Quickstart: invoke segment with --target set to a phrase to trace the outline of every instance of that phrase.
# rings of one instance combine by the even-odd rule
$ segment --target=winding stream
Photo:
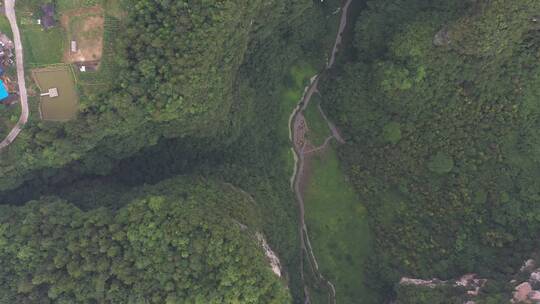
[[[295,158],[295,168],[291,180],[291,187],[295,194],[299,207],[300,214],[299,225],[299,229],[301,252],[301,263],[300,268],[302,281],[304,286],[304,304],[311,304],[311,300],[309,292],[304,279],[304,256],[307,256],[307,262],[315,275],[319,281],[327,285],[330,291],[329,300],[330,303],[336,303],[336,293],[334,284],[326,279],[319,270],[318,263],[310,242],[308,231],[305,221],[304,197],[300,185],[304,182],[305,176],[304,168],[305,162],[305,155],[313,151],[305,151],[306,145],[305,134],[307,130],[307,123],[303,113],[309,104],[314,93],[318,92],[318,85],[321,74],[332,68],[335,62],[335,58],[342,40],[342,34],[347,24],[348,18],[348,10],[352,0],[347,0],[342,7],[341,12],[340,25],[332,51],[331,55],[324,70],[319,74],[312,77],[310,84],[306,88],[303,96],[290,116],[289,123],[290,138]],[[319,107],[322,116],[326,121],[332,133],[332,137],[341,143],[345,143],[337,129],[328,119],[323,110]],[[328,144],[329,140],[326,140],[324,147]]]

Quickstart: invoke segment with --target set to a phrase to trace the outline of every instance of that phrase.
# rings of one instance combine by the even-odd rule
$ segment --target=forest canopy
[[[192,182],[185,178],[177,178],[144,189],[124,207],[116,211],[102,208],[84,212],[71,204],[53,197],[29,203],[22,207],[0,206],[0,289],[0,303],[196,303],[287,303],[291,299],[283,284],[271,270],[260,245],[254,234],[260,228],[253,200],[228,185],[207,181]]]
[[[30,121],[16,141],[0,154],[0,199],[10,246],[4,257],[13,259],[1,282],[13,292],[3,295],[10,301],[33,302],[39,297],[56,302],[93,302],[106,296],[116,299],[126,298],[135,303],[140,299],[163,304],[170,296],[172,303],[236,303],[287,303],[292,297],[298,303],[303,295],[299,265],[296,203],[288,185],[292,166],[286,155],[290,148],[288,138],[282,134],[287,122],[278,123],[293,110],[282,99],[284,90],[291,82],[291,66],[300,64],[314,68],[323,65],[336,26],[338,1],[159,1],[125,0],[123,20],[115,20],[117,27],[109,37],[114,56],[108,77],[114,80],[111,86],[81,95],[81,111],[76,120],[60,123]],[[246,259],[229,260],[229,253],[216,265],[209,260],[192,258],[194,271],[173,274],[181,290],[170,295],[170,276],[161,259],[169,260],[171,249],[189,251],[200,250],[246,254]],[[211,190],[193,202],[189,200],[191,193],[202,191],[198,183],[174,184],[162,192],[146,186],[181,174],[191,174],[234,184]],[[252,242],[252,226],[264,233],[269,244],[276,252],[286,273],[286,290],[270,271],[266,261],[256,262],[261,256],[259,245]],[[121,240],[122,246],[132,253],[126,263],[112,269],[113,259],[92,241],[99,241],[109,247],[108,231],[130,233],[134,238]],[[161,245],[174,237],[160,234],[165,239],[147,240],[147,231],[139,235],[146,243],[130,247],[147,223],[151,232],[176,230],[176,225],[186,226],[181,248],[152,247],[153,256],[145,246]],[[56,268],[52,248],[65,248],[71,239],[62,240],[60,234],[72,237],[74,251],[64,252],[57,260],[68,259]],[[244,206],[235,198],[225,198],[231,186],[236,188],[256,206]],[[17,251],[32,246],[31,263],[23,263],[15,257]],[[164,211],[160,219],[179,218],[179,222],[154,222],[148,218]],[[32,275],[51,271],[55,274],[33,282]],[[38,0],[18,0],[16,5],[31,4],[39,11]],[[202,294],[198,298],[184,291],[188,285]],[[37,229],[42,226],[54,232],[54,236],[42,235]],[[135,285],[140,292],[130,298],[126,295]],[[239,203],[235,216],[229,216],[225,209],[233,208]],[[47,244],[36,243],[36,237],[50,238]],[[21,219],[31,218],[38,222],[22,224]],[[154,204],[168,206],[157,211],[152,209]],[[207,193],[223,198],[220,204],[213,203],[216,198]],[[138,228],[128,224],[136,216]],[[251,259],[251,264],[242,270],[242,263]],[[217,243],[215,248],[205,249],[204,245]],[[236,231],[245,224],[250,231]],[[126,281],[126,269],[134,269]],[[138,267],[154,267],[144,273]],[[225,244],[213,238],[232,240]],[[180,267],[191,267],[182,259]],[[24,292],[18,289],[19,282],[25,286]],[[105,277],[105,285],[96,283]],[[122,270],[122,280],[115,277]],[[28,237],[34,244],[24,243]]]
[[[291,115],[284,98],[294,85],[303,88],[302,77],[295,77],[295,67],[307,65],[306,71],[323,67],[335,31],[338,1],[176,1],[124,0],[125,17],[113,38],[113,83],[105,89],[81,97],[81,114],[73,121],[61,124],[31,121],[16,142],[0,155],[0,197],[32,196],[35,200],[20,206],[0,205],[0,288],[0,303],[96,303],[283,303],[303,301],[304,286],[297,227],[298,215],[289,183],[292,164],[286,119]],[[477,303],[502,303],[509,295],[507,276],[540,244],[540,107],[540,3],[536,0],[382,0],[357,3],[350,16],[359,15],[343,36],[343,48],[334,69],[321,75],[319,90],[322,106],[348,143],[338,146],[341,164],[366,208],[375,247],[366,266],[367,285],[397,303],[461,303],[464,294],[454,288],[423,288],[395,285],[402,276],[449,279],[472,271],[495,282],[491,291],[479,295]],[[287,286],[273,274],[253,233],[263,231],[286,267]],[[191,177],[162,180],[188,172]]]
[[[321,91],[324,107],[338,123],[351,144],[341,148],[341,158],[358,192],[367,205],[371,226],[376,236],[376,252],[370,269],[380,277],[376,285],[386,282],[388,290],[403,275],[426,278],[437,277],[445,279],[469,272],[481,272],[485,275],[505,274],[508,269],[513,269],[537,246],[540,229],[539,171],[540,160],[537,150],[540,126],[538,101],[540,97],[540,43],[539,2],[534,0],[512,1],[460,1],[388,0],[367,2],[367,7],[359,16],[355,28],[353,51],[323,84]]]

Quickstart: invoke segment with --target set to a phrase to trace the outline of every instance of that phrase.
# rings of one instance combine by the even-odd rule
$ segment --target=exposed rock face
[[[531,271],[536,265],[535,261],[531,259],[528,259],[520,269],[520,272]]]
[[[540,268],[534,259],[528,259],[523,265],[520,270],[508,283],[515,287],[511,298],[507,303],[522,304],[540,304]],[[444,281],[437,279],[426,280],[403,277],[400,281],[400,285],[412,285],[422,287],[436,288],[443,285],[464,288],[464,293],[466,301],[462,304],[475,304],[475,297],[479,295],[481,290],[485,285],[488,279],[478,279],[475,274],[466,274],[457,280],[453,281]],[[527,281],[522,281],[524,277],[528,277]]]
[[[436,279],[426,280],[403,277],[402,279],[401,277],[400,284],[403,285],[411,285],[428,287],[433,288],[438,286],[442,284],[446,284],[447,282],[448,281],[443,281]]]
[[[540,280],[540,268],[536,268],[538,264],[534,260],[528,259],[520,269],[521,274],[525,273],[529,273],[529,279],[526,281],[519,284],[519,281],[513,280],[509,283],[518,284],[515,289],[511,303],[540,303],[540,290],[537,290],[539,286]]]
[[[515,291],[513,295],[513,303],[517,303],[526,301],[528,299],[528,295],[532,292],[532,288],[530,284],[528,282],[524,282],[516,287]]]
[[[536,302],[540,302],[540,291],[533,291],[528,294],[528,298],[532,301]]]
[[[446,46],[450,44],[451,42],[449,33],[448,28],[444,27],[446,28],[441,29],[435,36],[433,40],[433,44],[436,46]]]
[[[269,261],[272,271],[279,277],[281,277],[281,266],[279,258],[277,256],[270,247],[267,242],[263,235],[257,231],[256,236],[261,245],[262,246],[268,261]]]
[[[282,274],[280,261],[277,255],[271,248],[265,238],[263,234],[259,232],[255,232],[255,236],[260,245],[263,249],[265,253],[266,258],[269,263],[272,270],[279,278]],[[244,231],[248,229],[246,225],[237,221],[235,221],[238,226]]]
[[[530,281],[535,282],[540,282],[540,271],[538,268],[536,271],[531,273],[530,277]]]
[[[437,279],[426,280],[409,278],[405,277],[401,278],[400,283],[402,285],[410,285],[434,288],[444,285],[450,285],[456,287],[461,287],[466,289],[467,294],[470,298],[477,296],[480,290],[485,284],[488,281],[485,279],[477,279],[475,274],[466,274],[462,276],[462,277],[455,281],[444,281]],[[474,304],[474,301],[471,300],[464,303],[465,304]]]

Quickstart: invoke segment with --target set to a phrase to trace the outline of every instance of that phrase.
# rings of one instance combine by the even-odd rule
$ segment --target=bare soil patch
[[[64,61],[67,63],[88,62],[89,61],[93,62],[100,61],[102,57],[103,49],[104,21],[104,10],[99,6],[84,8],[64,12],[61,17],[61,23],[66,31],[68,42],[64,51]],[[76,50],[74,53],[71,48],[72,41],[76,41]]]

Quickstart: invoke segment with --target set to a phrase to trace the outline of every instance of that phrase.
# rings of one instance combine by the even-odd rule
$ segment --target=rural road
[[[329,292],[329,303],[336,304],[336,292],[334,284],[325,278],[319,269],[319,266],[311,244],[305,219],[305,211],[304,200],[301,186],[305,181],[304,167],[306,154],[314,152],[313,150],[305,151],[306,145],[305,133],[308,128],[307,123],[303,113],[309,104],[313,95],[318,92],[318,85],[321,74],[327,71],[333,67],[338,50],[342,40],[342,35],[346,27],[348,19],[348,10],[353,0],[346,0],[341,10],[341,15],[339,28],[333,48],[325,69],[322,73],[313,77],[310,84],[306,88],[303,96],[291,115],[289,121],[290,139],[292,142],[295,159],[295,165],[293,174],[291,178],[292,187],[296,197],[299,207],[299,230],[301,253],[301,259],[300,263],[301,275],[304,287],[304,304],[311,304],[309,289],[305,283],[304,278],[304,254],[307,255],[307,260],[314,275],[317,277],[318,281],[328,286]],[[335,139],[340,143],[345,143],[334,124],[328,118],[321,107],[319,105],[319,110],[323,118],[327,123],[332,135],[331,137],[327,138],[323,146],[314,150],[320,150],[327,146],[331,139]]]
[[[25,82],[23,55],[23,49],[19,30],[16,19],[15,8],[15,0],[5,0],[5,7],[6,15],[12,28],[16,57],[17,79],[19,88],[19,92],[21,108],[21,114],[19,120],[4,140],[0,144],[0,151],[5,148],[15,140],[28,120],[29,115],[29,111],[27,93]]]

